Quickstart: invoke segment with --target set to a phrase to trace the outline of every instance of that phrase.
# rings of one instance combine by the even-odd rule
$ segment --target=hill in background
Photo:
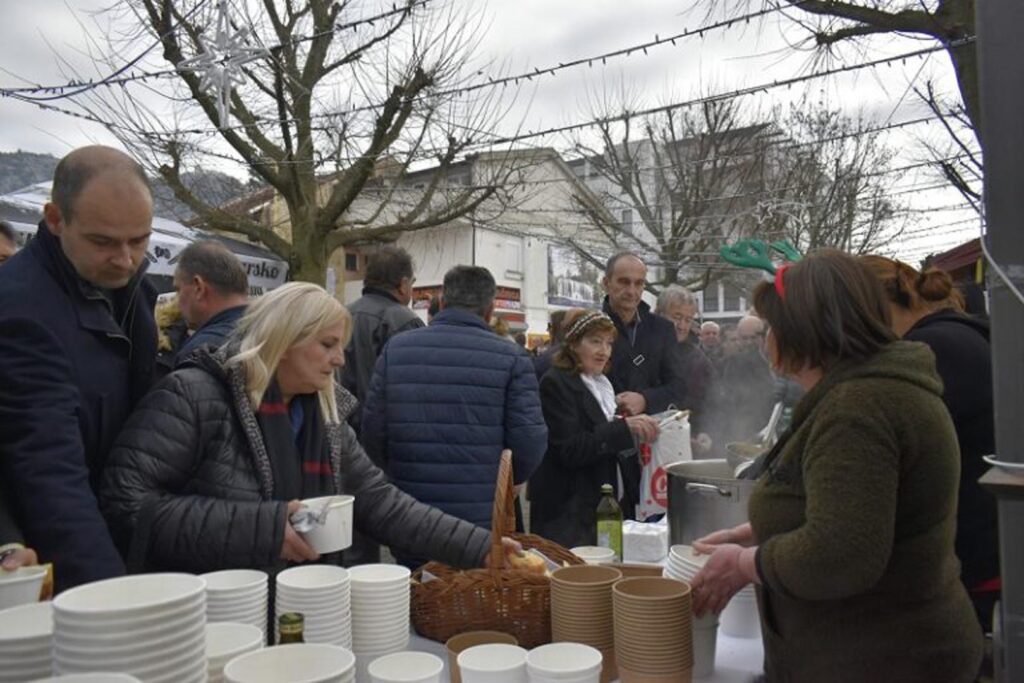
[[[14,152],[0,152],[0,194],[5,194],[52,178],[59,159],[51,155],[20,151]],[[233,176],[215,171],[198,171],[184,174],[183,179],[186,185],[204,201],[212,205],[220,205],[258,189],[254,183],[244,183]],[[154,198],[154,212],[158,216],[184,222],[193,216],[192,211],[174,197],[172,192],[162,180],[151,179]]]

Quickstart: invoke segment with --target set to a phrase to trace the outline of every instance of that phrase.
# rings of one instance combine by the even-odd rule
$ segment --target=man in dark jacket
[[[345,351],[345,365],[342,371],[341,384],[364,405],[376,361],[387,342],[396,334],[425,326],[423,322],[409,307],[414,279],[412,258],[404,249],[394,246],[384,246],[368,258],[361,297],[348,307],[353,319],[352,336]],[[359,434],[359,416],[357,410],[350,422]]]
[[[677,404],[685,398],[686,390],[682,361],[672,323],[652,313],[649,306],[640,299],[646,283],[646,266],[640,258],[633,253],[621,252],[608,259],[602,283],[606,292],[603,309],[615,323],[618,333],[613,350],[609,376],[617,393],[616,401],[620,409],[631,415],[656,413],[666,410],[670,404]]]
[[[152,200],[143,169],[123,153],[107,147],[93,146],[74,150],[57,165],[51,197],[35,238],[0,270],[0,470],[0,483],[27,544],[37,549],[42,560],[54,563],[56,590],[124,573],[124,566],[97,505],[95,494],[110,446],[136,401],[147,391],[153,371],[157,340],[153,311],[156,291],[143,280],[152,218]]]
[[[442,310],[428,327],[396,336],[386,345],[377,363],[363,413],[363,442],[369,452],[386,465],[394,484],[419,500],[477,525],[490,527],[499,459],[503,448],[512,450],[515,483],[525,483],[539,463],[547,447],[547,430],[541,410],[537,381],[530,358],[524,349],[492,333],[487,323],[493,312],[496,284],[488,270],[473,266],[455,266],[444,277]],[[415,564],[415,558],[402,558],[406,564]]]
[[[179,365],[203,345],[218,348],[224,344],[245,312],[248,301],[248,278],[245,268],[236,256],[223,244],[212,240],[205,240],[190,244],[180,254],[174,277],[179,307],[189,328],[195,331],[178,352],[175,362]]]
[[[608,259],[602,284],[606,292],[603,309],[615,324],[618,333],[613,347],[609,377],[616,392],[618,410],[629,415],[652,414],[666,410],[671,405],[678,405],[686,398],[685,370],[673,323],[652,313],[649,306],[641,299],[646,283],[646,266],[637,255],[621,251]],[[623,479],[622,512],[630,518],[639,496],[641,467],[635,452],[630,455],[620,455],[620,469]]]
[[[352,336],[345,350],[345,364],[341,372],[341,383],[358,401],[360,405],[364,404],[376,361],[388,340],[398,333],[423,327],[423,322],[409,307],[414,279],[412,259],[406,250],[396,246],[384,246],[368,258],[361,297],[347,307],[352,316]],[[345,552],[345,562],[350,565],[380,562],[380,546],[365,535],[354,533],[352,546]],[[348,420],[357,434],[361,432],[361,412],[355,409]]]

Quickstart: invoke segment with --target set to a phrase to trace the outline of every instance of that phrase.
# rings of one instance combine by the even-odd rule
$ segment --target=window
[[[345,267],[346,271],[351,272],[358,272],[358,254],[352,253],[345,253]]]
[[[625,209],[621,211],[621,225],[623,232],[630,235],[634,235],[633,210],[631,209]]]
[[[706,313],[720,311],[719,284],[717,283],[712,283],[703,291],[703,311]]]

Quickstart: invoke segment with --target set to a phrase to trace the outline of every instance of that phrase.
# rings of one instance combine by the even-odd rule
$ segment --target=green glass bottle
[[[304,638],[303,634],[304,628],[304,615],[296,612],[283,613],[278,617],[279,645],[295,643],[304,643]]]
[[[622,536],[623,514],[621,509],[614,496],[614,490],[611,484],[605,484],[601,487],[602,497],[596,509],[597,545],[603,547],[613,549],[616,561],[622,561]]]

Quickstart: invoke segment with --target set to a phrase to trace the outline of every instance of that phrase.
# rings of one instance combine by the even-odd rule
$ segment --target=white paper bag
[[[692,460],[689,420],[685,418],[678,420],[673,420],[661,429],[658,439],[650,444],[640,444],[639,453],[641,466],[640,495],[636,513],[637,520],[643,521],[655,515],[666,513],[668,505],[668,482],[665,468],[677,462]],[[674,415],[677,411],[672,410],[651,416],[661,422]]]

